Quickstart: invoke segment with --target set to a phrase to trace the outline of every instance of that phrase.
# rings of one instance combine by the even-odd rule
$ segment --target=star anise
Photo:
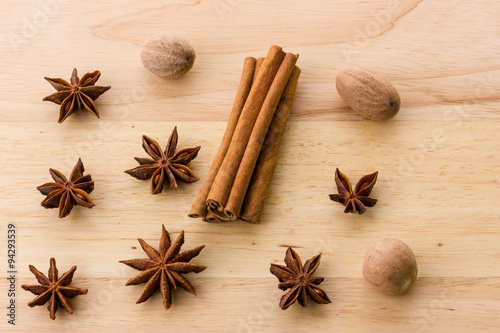
[[[36,188],[42,193],[47,196],[41,203],[42,206],[46,208],[55,208],[59,207],[59,218],[63,218],[70,214],[70,213],[74,205],[80,205],[91,209],[94,205],[89,195],[94,190],[94,183],[92,180],[91,175],[82,175],[85,169],[80,158],[71,173],[69,180],[60,172],[53,169],[49,169],[50,174],[55,182],[46,183]]]
[[[306,308],[307,304],[307,295],[315,302],[321,304],[327,304],[331,302],[325,291],[317,286],[324,281],[324,278],[311,276],[319,266],[321,255],[317,255],[305,262],[303,267],[299,255],[293,249],[289,247],[286,253],[285,260],[286,266],[271,264],[270,270],[279,280],[278,288],[282,290],[290,289],[286,294],[282,296],[279,306],[284,311],[298,300],[299,304]]]
[[[335,175],[335,181],[339,194],[333,194],[329,195],[330,199],[334,201],[342,204],[346,207],[343,213],[357,213],[362,214],[366,211],[367,207],[373,207],[377,203],[377,199],[370,198],[369,196],[376,182],[377,178],[378,172],[364,176],[357,183],[353,191],[349,180],[337,167]]]
[[[147,283],[140,297],[136,303],[138,304],[148,300],[159,288],[163,298],[163,305],[167,311],[172,305],[172,288],[176,290],[178,285],[186,291],[196,296],[195,289],[186,278],[181,275],[192,272],[197,273],[201,272],[208,267],[192,263],[188,263],[201,252],[205,245],[200,246],[190,250],[179,253],[184,241],[184,231],[182,231],[175,241],[171,244],[170,235],[162,224],[162,233],[158,251],[139,238],[138,240],[144,252],[148,255],[149,259],[138,259],[124,260],[120,262],[141,271],[137,276],[129,280],[126,285],[134,285]]]
[[[73,266],[69,271],[64,273],[59,279],[55,259],[51,257],[50,262],[50,267],[48,273],[48,277],[39,271],[33,266],[29,264],[29,270],[33,273],[40,284],[38,285],[28,285],[24,284],[20,287],[38,296],[27,305],[31,307],[43,305],[48,302],[49,315],[51,319],[55,320],[55,314],[59,306],[65,309],[68,313],[72,314],[73,312],[68,302],[67,298],[72,298],[78,295],[87,295],[88,289],[77,288],[68,286],[71,282],[77,266]]]
[[[175,127],[169,138],[165,151],[162,150],[156,141],[144,135],[142,138],[143,144],[143,148],[152,159],[146,158],[140,158],[136,157],[135,159],[140,165],[125,172],[134,177],[141,180],[145,180],[151,178],[151,194],[158,194],[162,192],[164,183],[168,182],[171,188],[177,188],[177,180],[187,183],[193,183],[200,179],[187,167],[188,163],[196,157],[201,147],[188,148],[175,153],[178,141],[177,127]]]
[[[98,118],[100,118],[98,110],[94,102],[98,97],[111,88],[110,86],[96,86],[95,83],[99,79],[101,72],[97,70],[91,73],[88,73],[83,76],[81,80],[79,79],[76,68],[73,71],[69,84],[66,80],[58,78],[53,79],[46,77],[44,78],[58,91],[44,98],[43,101],[51,101],[57,104],[61,105],[58,123],[61,123],[75,111],[87,110],[93,114]]]

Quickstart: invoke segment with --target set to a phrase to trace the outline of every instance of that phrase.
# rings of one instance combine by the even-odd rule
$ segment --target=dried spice
[[[143,143],[143,148],[152,159],[146,158],[140,158],[136,157],[135,160],[140,164],[138,167],[124,171],[130,175],[141,180],[151,179],[151,194],[158,194],[162,192],[164,183],[168,183],[172,189],[177,187],[177,180],[187,183],[192,183],[200,180],[186,165],[196,157],[201,147],[188,148],[175,153],[178,141],[177,127],[175,127],[169,138],[165,151],[162,150],[156,141],[144,135],[142,139]]]
[[[391,295],[397,295],[404,294],[413,284],[417,278],[418,270],[418,265],[414,254],[410,247],[400,240],[392,238],[385,238],[376,242],[366,251],[362,269],[363,275],[368,282],[384,293]]]
[[[152,73],[164,78],[171,79],[180,77],[189,71],[193,67],[196,56],[195,51],[189,42],[183,37],[163,32],[153,36],[146,40],[142,47],[141,58],[144,67]]]
[[[190,283],[182,274],[203,272],[207,266],[197,264],[189,262],[199,254],[205,245],[200,246],[190,250],[179,253],[184,241],[184,231],[182,231],[175,241],[171,244],[170,235],[162,224],[162,233],[158,251],[139,238],[138,240],[144,252],[148,255],[149,259],[138,259],[124,260],[120,262],[141,271],[137,276],[129,280],[126,285],[134,285],[147,283],[140,297],[136,303],[138,304],[147,300],[160,288],[163,300],[163,305],[167,311],[172,305],[172,288],[176,290],[178,285],[186,291],[196,296],[195,289]]]
[[[78,205],[89,208],[93,208],[94,204],[89,195],[94,190],[94,183],[92,180],[91,175],[82,175],[85,169],[80,158],[72,171],[68,180],[62,173],[54,169],[49,169],[50,174],[55,182],[46,183],[36,188],[42,193],[47,196],[41,203],[42,206],[46,208],[55,208],[59,207],[59,218],[63,218],[70,214],[73,206]]]
[[[111,88],[110,86],[96,86],[95,84],[102,73],[98,70],[84,75],[81,80],[79,79],[76,68],[73,70],[70,82],[59,78],[54,79],[46,77],[45,78],[57,91],[57,92],[44,98],[43,101],[50,101],[60,105],[60,113],[58,123],[62,123],[66,118],[76,111],[87,110],[100,119],[100,115],[94,101],[101,95]]]
[[[380,75],[369,70],[358,66],[350,66],[340,70],[336,78],[336,88],[341,98],[354,110],[365,117],[372,120],[379,121],[387,120],[392,118],[398,113],[401,103],[400,97],[397,91],[390,82]]]
[[[271,264],[270,272],[279,279],[278,288],[282,290],[290,289],[286,294],[282,296],[279,306],[284,311],[298,300],[299,304],[304,307],[307,306],[307,295],[315,302],[321,304],[327,304],[331,302],[325,291],[317,286],[324,281],[324,278],[311,276],[319,267],[321,255],[317,255],[305,262],[303,267],[299,256],[293,249],[289,247],[286,253],[285,260],[286,266]]]
[[[331,200],[342,204],[346,207],[343,213],[357,213],[362,214],[366,211],[367,207],[373,207],[377,203],[377,199],[370,198],[369,196],[376,182],[377,178],[378,172],[364,176],[357,183],[353,191],[349,180],[337,167],[335,175],[335,180],[339,194],[329,194]]]
[[[210,222],[221,222],[239,219],[252,223],[260,223],[263,208],[277,161],[280,144],[291,110],[301,70],[296,65],[298,56],[291,53],[285,53],[281,47],[273,45],[265,58],[256,59],[251,57],[245,59],[240,83],[222,142],[203,184],[194,200],[188,216]]]
[[[24,284],[20,287],[38,296],[27,305],[31,307],[43,305],[48,302],[49,315],[52,320],[56,319],[55,314],[60,306],[72,315],[73,311],[68,302],[67,298],[72,298],[79,295],[87,295],[88,289],[77,288],[68,286],[71,282],[77,266],[73,266],[69,271],[64,273],[59,279],[55,259],[51,257],[50,262],[50,267],[48,273],[48,277],[39,271],[33,266],[29,264],[29,270],[33,273],[40,284],[38,285],[28,285]]]

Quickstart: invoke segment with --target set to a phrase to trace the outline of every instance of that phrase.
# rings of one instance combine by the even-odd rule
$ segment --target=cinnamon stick
[[[235,220],[239,217],[245,196],[264,141],[275,112],[291,75],[295,67],[298,55],[287,53],[274,79],[255,123],[242,158],[231,188],[224,211],[230,220]]]
[[[205,217],[202,219],[206,222],[216,223],[219,222],[226,222],[220,218],[210,211],[207,211]],[[253,74],[252,85],[256,84],[256,79],[259,71],[265,58],[261,57],[256,60],[254,73]],[[205,210],[207,210],[205,201],[206,199],[206,195],[205,198],[203,202],[203,206]],[[223,214],[220,216],[226,219],[227,219],[225,215]],[[211,186],[213,182],[213,180],[212,179]],[[226,153],[227,151],[227,147],[226,147]],[[222,163],[222,160],[219,162]],[[208,196],[208,192],[207,190],[207,194]],[[235,125],[233,126],[236,126],[236,122]],[[234,128],[233,131],[234,133]],[[228,145],[229,147],[229,142]],[[219,166],[220,168],[220,163]]]
[[[273,81],[285,56],[285,54],[281,48],[277,46],[272,46],[263,62],[255,83],[252,87],[242,111],[227,152],[216,176],[206,201],[208,208],[213,214],[222,219],[230,220],[224,213],[224,208],[228,198],[241,161],[256,120]]]
[[[244,201],[241,215],[241,219],[253,223],[260,223],[265,200],[267,196],[277,161],[279,149],[294,100],[299,76],[301,72],[300,68],[295,67],[282,96],[268,131],[261,151]]]
[[[257,76],[262,66],[262,64],[265,58],[263,57],[261,57],[256,59],[255,69],[253,78],[253,82],[256,82]]]
[[[221,144],[203,184],[197,194],[188,215],[189,217],[196,218],[202,217],[204,221],[217,222],[218,219],[212,214],[207,215],[208,212],[206,204],[206,200],[218,171],[226,155],[239,119],[252,85],[255,75],[257,62],[255,58],[251,57],[247,57],[244,61],[243,70],[238,90]]]
[[[212,223],[216,223],[225,222],[225,221],[220,219],[212,213],[211,212],[207,210],[207,212],[205,216],[205,218],[203,218],[203,221]]]

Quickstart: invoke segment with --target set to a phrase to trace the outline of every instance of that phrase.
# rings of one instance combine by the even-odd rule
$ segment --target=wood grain
[[[18,239],[17,323],[12,328],[2,311],[0,331],[75,332],[131,331],[214,332],[286,332],[309,331],[362,332],[490,332],[500,330],[500,210],[498,205],[500,165],[500,75],[498,1],[379,0],[357,1],[300,0],[122,1],[58,1],[6,0],[1,2],[0,126],[1,208],[0,306],[7,306],[6,223],[16,223]],[[281,45],[286,51],[300,54],[301,79],[261,225],[243,223],[209,224],[185,216],[201,182],[153,196],[149,194],[149,184],[126,175],[123,171],[136,165],[133,157],[142,156],[141,135],[146,134],[165,145],[173,126],[178,125],[180,148],[202,145],[199,157],[191,163],[193,171],[203,180],[218,148],[233,101],[245,56],[263,56],[271,44]],[[172,309],[165,313],[158,294],[146,303],[135,305],[143,286],[125,287],[125,282],[137,272],[117,261],[143,256],[137,236],[157,246],[162,222],[173,235],[186,230],[186,248],[207,244],[197,261],[210,267],[201,274],[190,276],[199,297],[177,291]],[[335,73],[349,63],[379,71],[393,83],[402,97],[402,110],[393,120],[382,123],[368,122],[346,107],[335,90]],[[394,237],[405,241],[416,254],[420,272],[415,286],[401,298],[378,294],[361,276],[362,259],[368,246],[382,237]],[[322,263],[317,274],[326,278],[323,286],[332,300],[332,305],[292,306],[288,311],[280,311],[277,281],[269,272],[269,262],[281,263],[287,246],[294,246],[304,259],[323,252]],[[43,76],[69,78],[73,66],[82,74],[98,69],[103,72],[99,84],[113,87],[98,100],[101,120],[83,113],[57,125],[58,106],[41,100],[53,91]],[[51,166],[67,174],[80,156],[95,180],[94,209],[75,208],[69,217],[59,221],[56,211],[42,209],[36,186],[48,181]],[[198,52],[192,71],[177,81],[158,80],[143,68],[139,58],[140,43],[158,30],[177,33],[187,38]],[[78,265],[73,284],[90,290],[72,301],[74,315],[58,312],[57,321],[50,321],[45,307],[30,308],[25,304],[33,297],[19,285],[36,281],[27,268],[30,263],[46,273],[51,255],[55,257],[61,272]],[[328,194],[335,192],[333,177],[336,166],[353,180],[378,169],[380,177],[372,193],[380,202],[363,216],[345,215],[341,206],[328,200]]]

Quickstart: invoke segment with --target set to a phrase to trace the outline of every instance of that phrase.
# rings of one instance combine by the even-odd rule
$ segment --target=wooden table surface
[[[1,208],[2,215],[0,277],[7,275],[7,223],[15,224],[17,232],[16,327],[7,324],[7,279],[1,278],[1,331],[157,332],[490,332],[500,330],[500,210],[498,206],[500,165],[500,55],[500,5],[497,1],[433,0],[314,0],[190,0],[133,1],[5,0],[1,2],[0,158]],[[203,146],[191,167],[203,181],[219,145],[237,88],[245,56],[263,56],[273,43],[300,55],[298,63],[303,72],[261,225],[243,223],[209,224],[187,217],[187,212],[202,181],[150,196],[148,182],[136,180],[122,171],[135,166],[134,156],[146,156],[141,147],[141,135],[146,134],[164,145],[175,124],[179,127],[179,147]],[[207,244],[195,262],[209,266],[205,272],[188,275],[199,296],[177,291],[171,310],[164,311],[159,293],[143,304],[135,305],[144,285],[125,287],[125,282],[138,272],[117,261],[145,256],[136,240],[139,236],[157,247],[162,222],[175,237],[182,229],[186,234],[185,249]],[[335,73],[347,63],[372,68],[390,79],[401,94],[402,110],[393,120],[381,123],[367,121],[346,107],[335,90]],[[391,297],[378,293],[362,278],[361,267],[365,251],[375,240],[391,236],[405,241],[415,252],[420,269],[416,283],[405,296]],[[322,286],[333,301],[330,305],[293,306],[285,312],[278,308],[281,292],[269,270],[270,262],[281,263],[287,246],[295,247],[304,260],[322,252],[322,263],[316,275],[326,277]],[[54,91],[43,76],[69,78],[74,66],[83,74],[98,69],[103,73],[98,83],[113,87],[97,101],[102,119],[81,113],[57,125],[58,106],[41,99]],[[172,81],[157,80],[142,66],[139,55],[141,42],[154,33],[166,31],[182,35],[190,41],[197,52],[195,67],[183,78]],[[57,211],[40,208],[41,195],[35,187],[50,180],[49,167],[68,174],[79,156],[95,181],[94,209],[76,207],[68,218],[57,219]],[[87,295],[72,299],[73,315],[58,311],[56,321],[49,320],[46,307],[30,308],[25,304],[34,297],[19,286],[36,282],[28,263],[47,273],[50,256],[56,257],[60,273],[77,264],[73,285],[90,289]],[[344,214],[341,206],[330,201],[327,194],[335,192],[334,173],[337,166],[355,181],[363,175],[379,170],[379,179],[372,194],[380,202],[362,216]]]

